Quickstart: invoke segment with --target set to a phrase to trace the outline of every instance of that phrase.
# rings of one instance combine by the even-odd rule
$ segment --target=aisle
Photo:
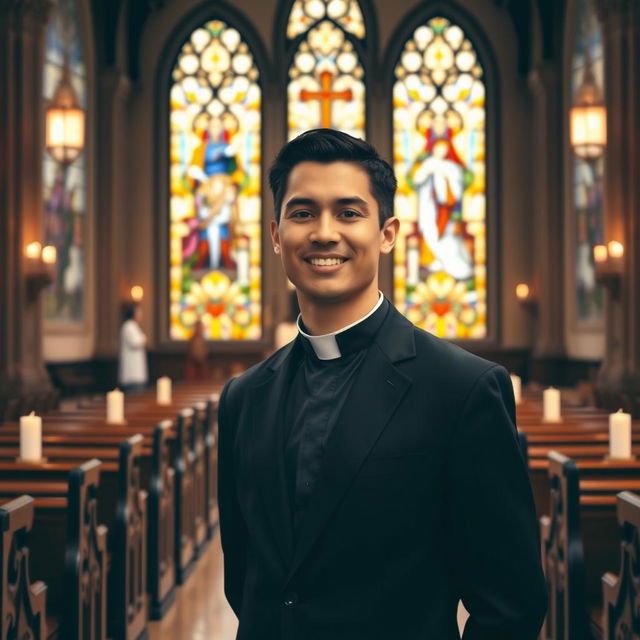
[[[165,640],[169,639],[192,640],[235,640],[237,625],[237,619],[225,599],[223,589],[222,555],[218,529],[203,556],[199,560],[193,573],[184,585],[178,588],[176,602],[162,621],[149,623],[149,640]]]

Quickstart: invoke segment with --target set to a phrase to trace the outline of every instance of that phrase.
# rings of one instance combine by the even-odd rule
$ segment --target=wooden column
[[[607,126],[606,169],[604,185],[605,241],[618,240],[625,246],[624,269],[618,290],[608,288],[606,309],[606,353],[597,381],[597,398],[602,405],[614,410],[622,406],[640,417],[640,157],[640,128],[637,123],[640,112],[640,4],[635,0],[597,0],[596,6],[602,23],[605,52],[605,100],[607,107]]]
[[[121,308],[125,286],[127,256],[125,254],[127,230],[127,217],[130,213],[130,207],[126,200],[127,196],[128,144],[126,109],[131,92],[131,83],[127,76],[116,68],[110,68],[103,71],[100,77],[97,120],[98,124],[98,174],[96,212],[96,248],[98,293],[96,297],[97,311],[97,355],[111,357],[117,355],[119,327],[121,323]],[[128,179],[135,182],[135,174]]]
[[[528,78],[533,97],[533,115],[534,129],[531,136],[533,151],[533,167],[532,184],[534,184],[532,209],[534,236],[534,273],[535,285],[538,292],[538,312],[536,340],[534,346],[534,357],[538,360],[548,360],[564,356],[563,250],[562,171],[562,88],[560,67],[556,61],[541,61],[531,72]]]
[[[0,406],[9,399],[37,394],[52,388],[42,359],[42,321],[40,295],[30,295],[27,284],[24,249],[31,241],[43,241],[42,218],[43,188],[42,183],[43,145],[43,70],[45,30],[51,5],[50,0],[0,0],[0,279]]]

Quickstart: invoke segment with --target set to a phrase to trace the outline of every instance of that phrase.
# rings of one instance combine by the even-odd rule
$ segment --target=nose
[[[336,243],[341,239],[337,227],[337,223],[330,211],[323,211],[318,217],[311,231],[309,238],[311,242],[322,244]]]

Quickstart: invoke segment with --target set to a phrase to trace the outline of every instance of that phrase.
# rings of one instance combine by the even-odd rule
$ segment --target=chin
[[[330,283],[320,283],[319,285],[308,287],[295,285],[296,287],[308,301],[313,302],[320,305],[344,303],[350,300],[357,300],[364,292],[365,288],[350,288],[325,286]]]

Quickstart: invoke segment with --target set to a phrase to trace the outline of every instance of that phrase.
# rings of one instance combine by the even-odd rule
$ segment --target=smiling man
[[[464,629],[464,640],[535,640],[546,609],[546,593],[540,565],[536,519],[527,473],[518,447],[511,383],[504,369],[413,327],[378,290],[378,257],[392,252],[400,226],[392,211],[396,184],[392,170],[368,143],[335,130],[311,130],[285,145],[269,173],[277,218],[270,225],[273,247],[296,290],[301,311],[296,340],[224,387],[219,406],[219,501],[226,595],[239,620],[238,640],[459,640],[456,613],[460,598],[471,615]]]

